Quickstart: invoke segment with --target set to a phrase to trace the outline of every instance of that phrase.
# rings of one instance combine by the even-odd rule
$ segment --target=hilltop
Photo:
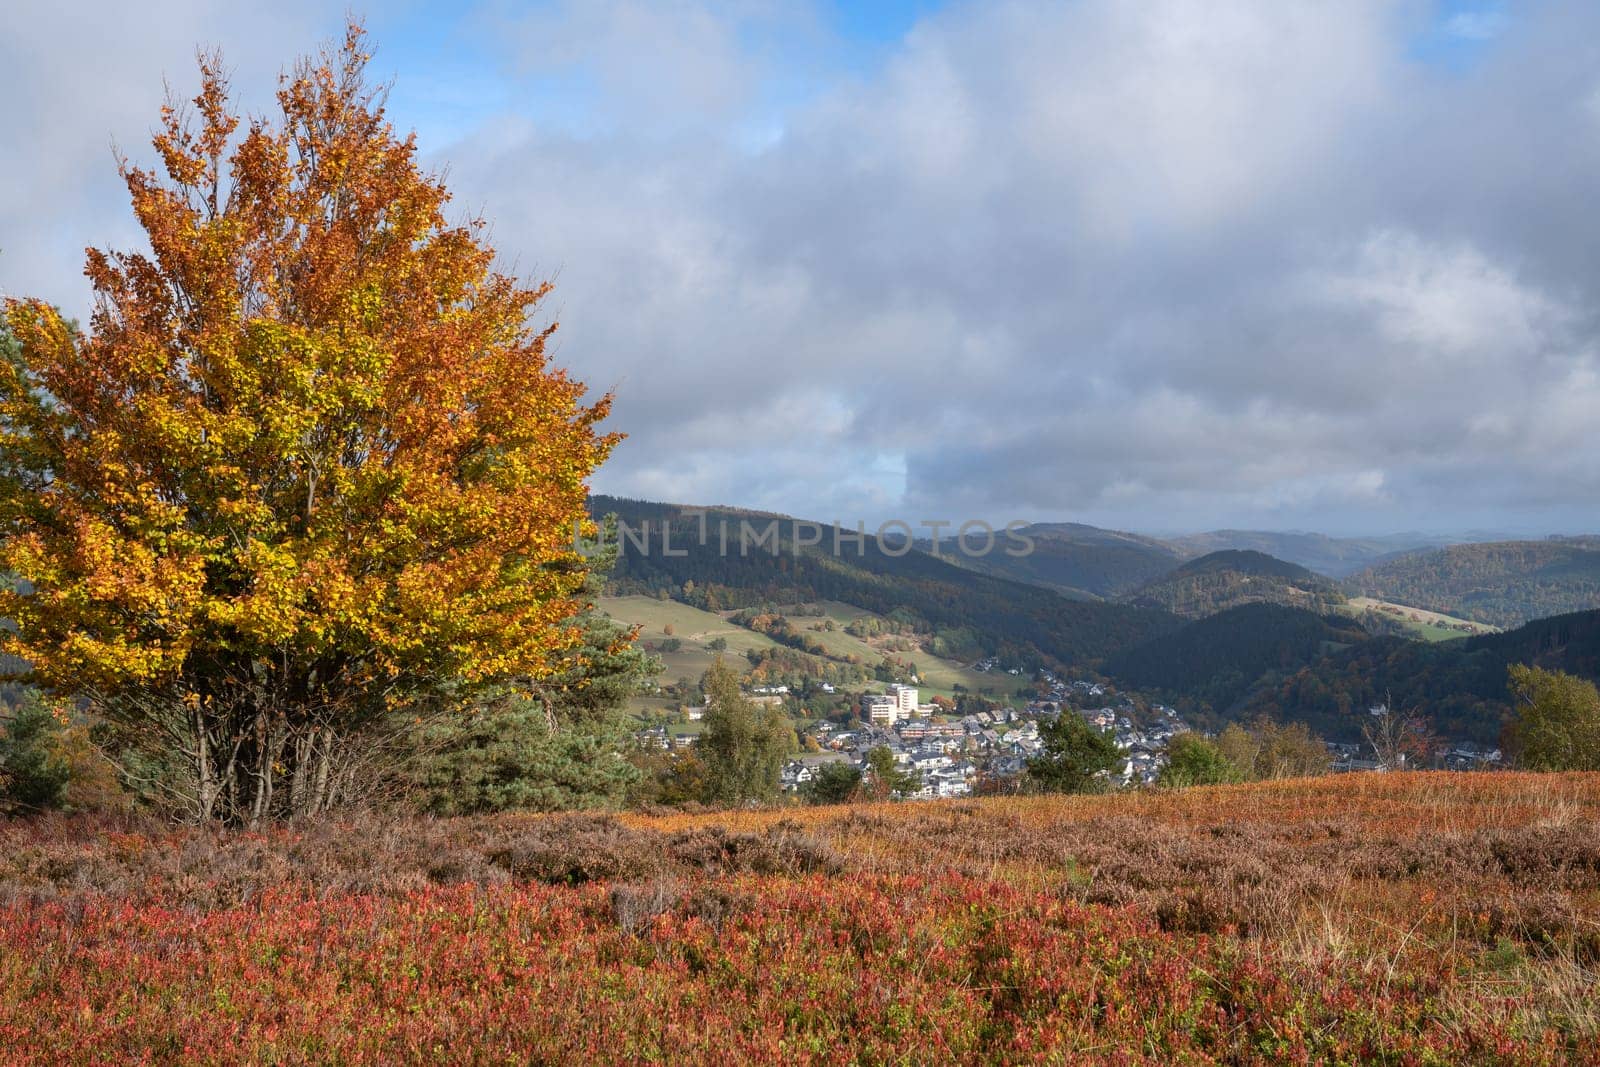
[[[1319,533],[1234,530],[1217,530],[1168,538],[1166,543],[1186,556],[1197,556],[1225,550],[1255,551],[1296,564],[1328,577],[1341,578],[1382,561],[1405,553],[1449,543],[1448,539],[1412,532],[1374,537],[1334,537]]]
[[[997,672],[981,672],[962,662],[933,654],[914,636],[901,635],[887,618],[837,601],[775,606],[772,634],[740,624],[741,612],[711,612],[681,602],[636,594],[600,598],[599,608],[614,619],[638,627],[638,641],[662,661],[661,685],[696,683],[719,654],[737,658],[748,668],[747,679],[751,685],[831,685],[859,688],[876,677],[879,665],[888,661],[902,666],[897,673],[914,677],[925,694],[949,696],[960,690],[1000,699],[1014,699],[1030,680]],[[681,701],[643,695],[632,702],[635,710],[667,711],[676,707]]]
[[[1222,550],[1184,563],[1120,598],[1128,604],[1165,610],[1186,618],[1199,618],[1250,603],[1264,603],[1295,607],[1322,614],[1343,606],[1346,599],[1335,582],[1308,569],[1254,550]]]

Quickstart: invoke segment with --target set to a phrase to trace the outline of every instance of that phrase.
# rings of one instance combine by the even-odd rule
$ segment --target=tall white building
[[[894,701],[898,714],[903,717],[913,716],[917,714],[918,708],[918,689],[914,686],[891,684],[888,688],[888,694]]]

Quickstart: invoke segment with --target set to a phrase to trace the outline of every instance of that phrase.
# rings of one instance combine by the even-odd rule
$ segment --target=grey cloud
[[[1589,429],[1600,406],[1600,219],[1589,208],[1600,172],[1600,8],[1573,0],[1519,8],[1502,22],[1445,29],[1482,50],[1471,64],[1424,64],[1409,49],[1435,8],[1420,2],[1257,3],[1252,0],[970,4],[926,18],[875,68],[845,72],[818,61],[827,33],[815,13],[790,3],[607,3],[552,5],[534,17],[491,7],[507,76],[530,101],[435,149],[463,203],[488,213],[500,252],[523,272],[556,276],[561,360],[597,389],[617,389],[616,424],[630,435],[596,485],[617,493],[755,506],[829,519],[898,514],[1067,517],[1147,528],[1256,524],[1349,530],[1473,524],[1561,529],[1595,528],[1600,442]],[[34,199],[44,223],[0,207],[0,247],[19,228],[40,246],[86,196],[14,184],[6,204]],[[554,121],[549,109],[575,100],[583,121]]]

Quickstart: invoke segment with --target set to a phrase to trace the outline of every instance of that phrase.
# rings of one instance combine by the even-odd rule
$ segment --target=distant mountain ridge
[[[1600,680],[1600,611],[1586,611],[1536,620],[1514,630],[1438,643],[1419,642],[1384,636],[1336,650],[1295,670],[1259,679],[1250,694],[1228,714],[1233,719],[1265,714],[1288,721],[1303,721],[1326,737],[1358,741],[1365,710],[1378,702],[1424,715],[1443,736],[1497,744],[1511,710],[1506,671],[1511,663],[1526,663]]]
[[[1600,607],[1600,537],[1573,537],[1542,540],[1463,544],[1405,555],[1351,575],[1346,584],[1353,592],[1508,628],[1539,618]]]
[[[1326,578],[1340,579],[1372,565],[1416,551],[1453,543],[1449,538],[1420,534],[1400,534],[1363,538],[1337,538],[1316,533],[1222,530],[1164,538],[1073,523],[1032,523],[1019,531],[1034,541],[1034,552],[1022,557],[992,555],[974,560],[955,553],[949,557],[961,566],[1000,577],[1046,587],[1076,598],[1120,599],[1165,576],[1185,562],[1220,552],[1254,552],[1297,565]],[[930,548],[928,540],[921,540],[917,547]]]
[[[1422,715],[1443,738],[1497,744],[1512,710],[1506,672],[1512,663],[1532,664],[1600,680],[1600,609],[1537,620],[1515,630],[1436,643],[1367,634],[1358,623],[1344,616],[1325,616],[1277,605],[1255,603],[1210,616],[1110,657],[1104,671],[1120,684],[1157,692],[1176,702],[1192,722],[1209,727],[1266,716],[1280,721],[1303,722],[1330,740],[1359,741],[1368,708],[1381,703]]]
[[[1270,671],[1296,671],[1336,648],[1366,642],[1370,637],[1356,621],[1272,603],[1251,603],[1206,616],[1174,632],[1161,635],[1110,658],[1104,671],[1122,684],[1163,693],[1171,698],[1210,706],[1212,715],[1198,715],[1199,721],[1219,721]]]
[[[1406,553],[1453,543],[1453,539],[1416,533],[1404,533],[1371,537],[1334,537],[1318,533],[1232,530],[1216,530],[1169,538],[1164,542],[1184,555],[1199,556],[1225,550],[1256,551],[1306,568],[1327,577],[1341,578],[1381,561]]]

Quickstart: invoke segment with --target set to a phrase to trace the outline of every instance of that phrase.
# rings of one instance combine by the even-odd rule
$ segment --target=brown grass
[[[1525,994],[1565,1032],[1600,1035],[1600,775],[1410,774],[1353,776],[1122,796],[1025,798],[656,815],[523,817],[393,821],[372,818],[253,834],[170,828],[131,821],[57,817],[0,825],[0,905],[84,901],[100,896],[179,903],[198,912],[250,903],[274,886],[292,883],[330,897],[348,894],[400,895],[435,885],[529,882],[563,885],[608,882],[615,923],[634,932],[675,907],[720,925],[744,906],[725,876],[900,875],[950,871],[1115,909],[1136,909],[1174,933],[1222,935],[1273,947],[1311,965],[1334,960],[1383,975],[1420,956],[1463,978],[1456,1009],[1470,1014],[1475,996]]]

